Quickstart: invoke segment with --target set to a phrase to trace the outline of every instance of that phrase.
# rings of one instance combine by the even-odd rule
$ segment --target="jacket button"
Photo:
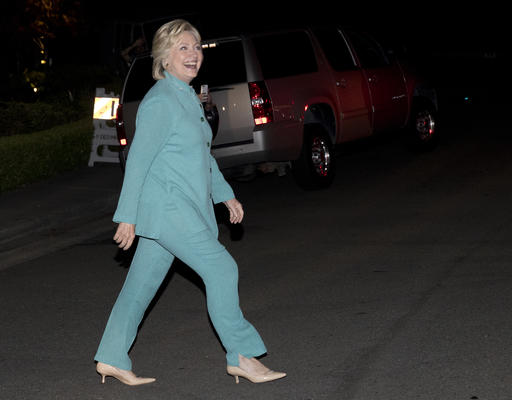
[[[207,142],[207,147],[210,147],[210,142]]]
[[[201,122],[204,122],[204,117],[201,117]]]

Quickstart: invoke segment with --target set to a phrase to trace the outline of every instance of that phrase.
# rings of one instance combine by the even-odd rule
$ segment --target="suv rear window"
[[[139,58],[134,61],[126,81],[123,96],[123,102],[141,101],[144,96],[156,81],[152,77],[152,58],[148,56],[147,57]]]
[[[204,60],[197,78],[192,82],[197,91],[200,84],[208,84],[210,88],[215,87],[243,82],[247,81],[243,48],[240,39],[226,42],[209,42],[211,46],[203,48]],[[136,59],[126,80],[123,102],[141,101],[144,96],[156,81],[152,77],[152,58],[148,56]]]
[[[208,42],[208,47],[204,44],[203,51],[204,57],[202,65],[198,75],[193,82],[194,86],[200,84],[207,84],[211,87],[216,87],[238,83],[247,81],[244,53],[241,40],[230,40],[232,41]]]
[[[318,70],[315,54],[309,37],[306,32],[300,31],[254,37],[253,41],[257,56],[259,60],[264,79],[282,78],[288,76],[310,73]]]

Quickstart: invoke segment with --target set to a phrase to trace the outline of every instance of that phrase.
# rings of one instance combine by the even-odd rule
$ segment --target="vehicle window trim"
[[[152,65],[152,59],[151,55],[148,51],[147,53],[141,54],[135,57],[131,64],[129,69],[124,79],[123,86],[120,99],[120,103],[122,104],[126,103],[126,90],[128,83],[133,79],[132,75],[134,70],[138,67],[137,63],[143,62],[147,62],[146,59],[150,59]],[[138,102],[142,101],[143,97],[156,82],[150,74],[152,80],[150,84],[144,94],[141,98],[137,100],[129,99],[128,103],[129,102]],[[151,69],[149,71],[151,74]]]
[[[332,69],[338,72],[349,71],[357,71],[361,69],[359,65],[358,61],[354,55],[352,47],[346,38],[342,28],[340,26],[332,25],[330,26],[314,26],[309,29],[309,33],[317,43],[324,58],[329,65]],[[321,40],[318,35],[317,31],[321,30],[326,28],[331,30],[341,36],[345,46],[346,51],[347,49],[353,65],[347,68],[338,69],[332,64],[323,45]]]
[[[336,29],[343,39],[347,48],[349,51],[350,55],[351,55],[354,66],[354,70],[359,70],[360,68],[358,61],[355,56],[354,53],[353,49],[346,37],[345,34],[342,29],[338,28],[336,28]]]
[[[389,67],[392,63],[391,59],[390,59],[382,45],[371,35],[366,32],[363,32],[351,29],[349,32],[344,33],[347,37],[350,44],[350,48],[354,50],[354,52],[357,56],[358,62],[359,60],[359,65],[361,69],[369,69],[382,68]],[[371,66],[365,66],[362,62],[350,38],[350,33],[355,34],[353,35],[359,36],[365,40],[369,41],[379,52],[381,56],[385,62],[383,65]]]

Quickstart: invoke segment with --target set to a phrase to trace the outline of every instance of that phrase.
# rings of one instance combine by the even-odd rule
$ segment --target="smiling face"
[[[168,55],[163,62],[164,68],[172,75],[188,84],[196,77],[203,61],[203,56],[201,44],[191,32],[185,31],[177,39],[175,43],[171,48]]]

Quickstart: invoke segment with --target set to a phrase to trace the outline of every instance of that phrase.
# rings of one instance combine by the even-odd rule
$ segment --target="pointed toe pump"
[[[131,371],[127,370],[123,370],[118,368],[104,363],[98,362],[96,367],[96,371],[101,375],[102,379],[102,383],[105,383],[105,377],[110,376],[115,378],[127,385],[133,386],[146,384],[154,382],[157,379],[153,378],[146,378],[138,377]]]
[[[235,377],[235,381],[238,385],[239,381],[239,377],[243,377],[253,383],[261,383],[273,381],[285,377],[286,373],[269,370],[262,374],[250,373],[244,370],[239,367],[233,366],[227,366],[227,372],[228,374]]]

